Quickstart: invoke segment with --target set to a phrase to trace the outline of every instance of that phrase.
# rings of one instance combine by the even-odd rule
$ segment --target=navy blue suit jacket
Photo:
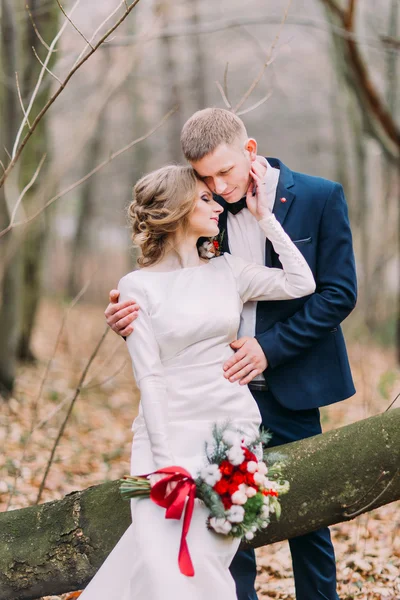
[[[340,324],[355,307],[357,292],[355,264],[347,207],[342,187],[338,183],[292,171],[277,159],[268,158],[269,164],[281,170],[273,212],[288,234],[302,253],[310,266],[316,281],[316,291],[310,296],[294,300],[257,302],[256,337],[266,356],[269,365],[264,374],[271,391],[282,405],[291,409],[307,409],[331,404],[349,397],[355,393],[343,335]],[[227,210],[220,215],[220,231],[224,231],[221,250],[229,252],[229,229],[227,225]],[[278,257],[273,251],[269,259],[267,254],[267,266],[281,267]],[[223,206],[227,203],[221,198],[216,198]]]

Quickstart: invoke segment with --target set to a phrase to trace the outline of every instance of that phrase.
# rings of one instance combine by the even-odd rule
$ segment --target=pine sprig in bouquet
[[[229,424],[222,426],[215,425],[213,429],[213,444],[206,444],[205,453],[208,464],[201,472],[195,483],[200,495],[205,499],[206,506],[210,509],[209,526],[219,533],[249,540],[253,539],[255,534],[268,526],[272,513],[279,519],[281,512],[279,496],[289,490],[289,483],[282,480],[283,462],[275,462],[269,466],[258,458],[262,453],[262,447],[266,445],[271,437],[269,433],[263,432],[255,439],[248,441],[241,431],[231,429]]]
[[[168,471],[170,480],[176,483],[167,493],[166,502],[171,497],[170,505],[173,504],[173,495],[178,496],[180,485],[188,485],[189,479],[195,488],[195,496],[203,501],[210,512],[208,524],[211,529],[218,533],[251,540],[257,532],[266,529],[273,514],[279,519],[281,512],[279,496],[289,491],[289,483],[282,480],[282,470],[284,466],[281,460],[267,460],[268,464],[259,458],[262,454],[262,448],[270,439],[271,435],[263,431],[256,439],[247,440],[243,432],[231,428],[229,424],[224,425],[214,425],[212,434],[213,441],[205,445],[206,464],[196,479],[192,480],[184,470],[177,468],[175,473],[172,468]],[[152,491],[148,478],[127,476],[121,482],[120,490],[123,497],[127,499],[135,497],[151,497]]]

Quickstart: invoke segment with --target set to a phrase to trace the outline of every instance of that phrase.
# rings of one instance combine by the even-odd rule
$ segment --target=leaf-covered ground
[[[51,451],[77,387],[82,373],[105,328],[103,313],[98,307],[79,305],[68,313],[63,324],[65,312],[55,303],[43,302],[34,339],[34,350],[38,360],[36,364],[21,366],[14,398],[1,405],[0,443],[7,451],[0,456],[0,510],[21,508],[35,503]],[[124,342],[110,332],[90,368],[56,452],[39,502],[61,498],[67,493],[122,476],[128,472],[132,422],[136,414],[138,399]],[[364,515],[351,522],[337,525],[331,528],[337,559],[339,595],[342,600],[400,600],[400,503],[395,503]],[[322,410],[322,420],[325,431],[382,412],[400,390],[400,373],[395,364],[394,352],[369,343],[354,342],[348,345],[357,391],[356,397]],[[259,597],[280,600],[295,599],[289,550],[286,542],[257,550],[259,571],[257,581]],[[78,596],[70,594],[70,600]]]

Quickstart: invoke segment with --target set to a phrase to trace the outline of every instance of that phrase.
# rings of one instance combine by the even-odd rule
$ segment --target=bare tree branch
[[[380,38],[382,42],[383,43],[391,47],[396,49],[400,49],[400,39],[394,38],[390,36],[384,35],[385,36],[381,36]]]
[[[55,441],[41,482],[35,504],[39,503],[44,489],[45,483],[53,461],[56,450],[61,439],[74,406],[80,394],[86,376],[94,359],[96,356],[103,342],[109,331],[109,327],[107,326],[92,353],[81,375],[73,398]]]
[[[223,100],[225,104],[228,109],[232,109],[232,105],[230,103],[225,93],[225,91],[224,89],[218,81],[215,82],[217,86]]]
[[[56,49],[51,50],[50,48],[43,38],[38,30],[38,29],[34,20],[28,4],[25,4],[25,9],[28,13],[30,19],[34,30],[39,40],[45,48],[49,51],[54,53],[58,51]]]
[[[85,41],[93,50],[93,47],[81,30],[80,30],[68,15],[61,4],[60,0],[56,0],[57,3],[61,11],[73,27]]]
[[[33,175],[31,179],[21,192],[16,202],[11,214],[10,221],[12,223],[17,213],[19,207],[24,197],[27,192],[32,186],[36,180],[39,174],[47,155],[48,154],[44,154],[41,159],[38,166]]]
[[[22,225],[26,225],[33,220],[47,208],[56,201],[86,181],[96,173],[116,158],[130,149],[135,145],[151,136],[155,131],[159,129],[170,116],[176,112],[177,108],[176,106],[164,116],[159,123],[155,126],[146,134],[134,140],[124,147],[112,154],[93,169],[87,174],[50,199],[46,204],[35,213],[25,220],[19,222],[15,222],[10,221],[10,224],[0,232],[0,238],[14,228]]]
[[[43,63],[38,55],[34,46],[32,46],[32,49],[35,56],[44,69],[55,79],[57,80],[61,87],[63,87],[63,84],[59,78]]]
[[[257,25],[262,25],[273,26],[281,23],[281,19],[273,15],[258,15],[255,17],[247,17],[223,19],[207,22],[203,22],[197,25],[187,24],[180,26],[168,27],[148,37],[148,41],[167,37],[181,37],[214,33],[231,29]],[[342,27],[334,24],[332,27],[325,19],[305,17],[301,15],[292,15],[287,17],[285,25],[294,25],[311,28],[329,33],[333,32],[336,36],[347,40],[351,39],[361,46],[371,47],[382,51],[381,43],[374,38],[347,31]],[[138,38],[137,34],[130,36],[121,36],[117,37],[115,42],[109,42],[109,46],[128,46],[136,43]]]
[[[101,45],[119,26],[123,22],[140,0],[134,0],[129,7],[113,26],[109,28],[106,32],[86,55],[73,67],[65,78],[62,85],[49,99],[45,105],[40,111],[33,122],[31,129],[25,136],[19,146],[15,145],[12,159],[5,172],[0,179],[0,189],[4,184],[5,180],[17,162],[23,150],[39,123],[60,94],[73,75],[90,57]],[[20,131],[17,137],[16,144],[19,140],[24,124],[21,125]],[[60,37],[60,32],[53,41],[51,47],[53,48],[56,40]],[[35,93],[32,97],[28,114],[33,100]],[[46,70],[42,69],[41,78]],[[80,0],[77,0],[73,8],[77,5]],[[66,21],[61,31],[68,22]],[[45,64],[49,61],[46,57]]]
[[[224,82],[223,89],[227,100],[230,105],[229,97],[228,88],[228,76],[229,62],[227,62],[225,67],[224,74]]]
[[[17,91],[20,104],[23,114],[29,129],[31,129],[31,125],[30,124],[29,119],[25,110],[23,103],[20,87],[19,83],[18,72],[15,73]]]
[[[39,390],[32,404],[31,410],[30,427],[28,433],[23,442],[22,453],[20,460],[20,466],[24,462],[28,445],[35,431],[39,429],[59,412],[62,407],[67,403],[68,399],[67,397],[55,407],[55,409],[37,424],[37,416],[39,404],[48,375],[60,342],[63,331],[69,314],[72,309],[77,303],[86,291],[92,280],[88,280],[64,312],[63,318],[59,329],[53,351],[51,356],[47,363],[44,373],[40,383]],[[10,509],[12,500],[17,490],[17,484],[21,469],[17,469],[15,473],[11,491],[10,489],[6,510]]]
[[[21,124],[16,137],[12,153],[12,160],[7,169],[7,175],[15,163],[20,139],[27,119],[32,109],[46,70],[44,66],[40,72],[40,73],[26,112],[26,118],[24,118]],[[50,59],[52,51],[65,29],[68,23],[66,20],[60,30],[51,43],[49,51],[44,62],[46,67]],[[22,144],[26,143],[33,133],[33,128],[30,128],[30,130],[23,140]],[[71,10],[71,15],[80,2],[80,0],[76,0],[76,1]],[[0,188],[4,182],[0,180]]]
[[[254,110],[263,104],[272,96],[272,92],[270,92],[260,100],[247,109],[236,113],[238,117],[239,116],[246,114]]]
[[[384,149],[391,158],[399,159],[400,151],[400,130],[373,81],[367,64],[362,57],[358,46],[352,36],[342,42],[347,59],[346,63],[349,68],[347,79],[358,98],[373,134],[379,141]],[[330,11],[333,19],[337,19],[349,34],[354,34],[354,24],[356,0],[348,0],[347,10],[341,8],[335,0],[320,0]]]
[[[102,21],[95,31],[90,39],[90,44],[92,43],[97,34],[108,21],[118,12],[121,7],[121,6],[125,5],[125,0],[121,0],[121,1],[114,10],[108,15],[104,21]],[[83,48],[83,49],[76,60],[73,65],[74,69],[84,55],[87,49],[87,46]]]
[[[269,51],[266,59],[263,65],[258,74],[242,97],[237,104],[233,110],[234,113],[237,113],[241,107],[246,101],[252,93],[259,83],[267,67],[270,63],[272,59],[273,53],[280,37],[282,29],[286,21],[291,4],[293,0],[289,0],[288,4],[284,13],[280,26],[276,35],[273,43]]]
[[[115,372],[105,379],[99,382],[91,384],[87,383],[89,384],[84,385],[82,389],[86,390],[91,389],[102,386],[108,382],[113,380],[124,368],[128,361],[124,360],[122,364],[119,366]],[[94,379],[93,377],[91,381]]]

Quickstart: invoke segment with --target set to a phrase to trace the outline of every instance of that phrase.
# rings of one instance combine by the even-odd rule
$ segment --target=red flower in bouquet
[[[238,467],[238,468],[241,472],[245,474],[248,470],[247,466],[248,462],[247,461],[243,461]]]
[[[213,487],[216,493],[217,493],[222,496],[223,495],[227,493],[228,493],[229,487],[229,480],[222,478],[221,480],[216,483]]]
[[[238,471],[234,473],[231,479],[231,481],[239,486],[241,484],[245,482],[245,474]]]
[[[233,504],[230,495],[223,495],[225,496],[221,496],[221,500],[224,506],[225,510],[229,510],[232,506]]]
[[[242,447],[243,449],[246,461],[251,461],[258,462],[258,460],[255,454],[251,452],[248,448],[244,447]]]
[[[230,476],[233,472],[234,468],[232,464],[227,460],[223,460],[219,466],[219,469],[223,476]]]
[[[254,479],[254,474],[252,473],[247,473],[245,476],[245,481],[244,481],[247,485],[251,486],[255,486],[256,485]]]
[[[239,484],[234,482],[230,483],[228,490],[229,495],[232,496],[239,488]]]

